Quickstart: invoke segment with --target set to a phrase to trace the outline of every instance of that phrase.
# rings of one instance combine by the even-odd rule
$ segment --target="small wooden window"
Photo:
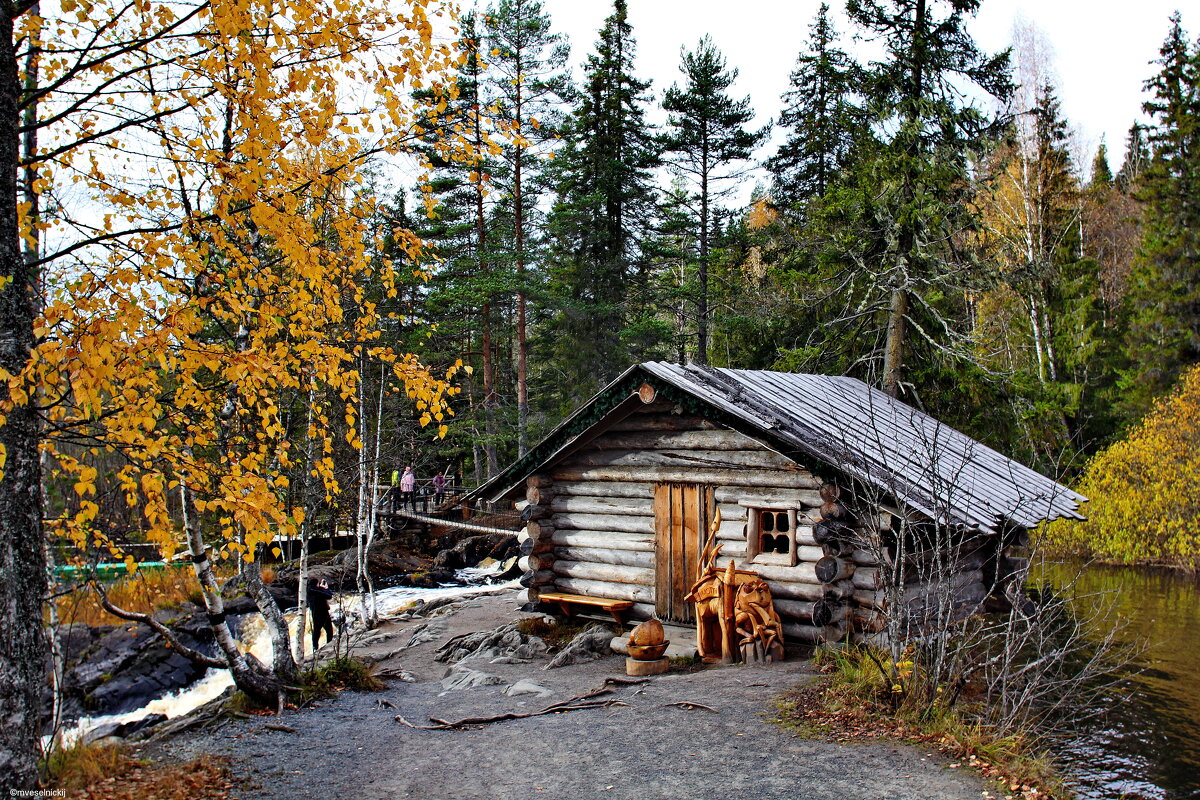
[[[748,520],[746,528],[747,546],[746,561],[794,566],[797,562],[797,548],[796,539],[797,513],[796,509],[760,508],[750,507],[748,511]]]

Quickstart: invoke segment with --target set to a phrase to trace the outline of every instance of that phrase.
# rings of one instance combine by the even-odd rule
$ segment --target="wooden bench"
[[[589,596],[553,592],[549,593],[542,593],[538,596],[540,601],[557,603],[567,617],[573,616],[572,606],[584,606],[597,608],[609,612],[618,624],[625,624],[621,613],[632,607],[633,601],[604,598]]]

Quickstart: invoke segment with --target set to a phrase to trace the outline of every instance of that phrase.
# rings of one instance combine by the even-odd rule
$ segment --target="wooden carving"
[[[756,577],[737,586],[734,604],[734,630],[738,638],[738,645],[742,659],[747,663],[766,663],[783,660],[784,654],[780,619],[774,609],[770,589],[764,580]]]
[[[720,526],[721,517],[719,507],[715,512],[709,535],[700,557],[699,576],[684,599],[694,604],[697,630],[697,644],[700,655],[707,662],[733,663],[737,661],[762,662],[782,660],[783,650],[780,620],[774,609],[769,587],[755,572],[735,569],[731,561],[723,571],[715,564],[722,545],[715,544],[716,534]]]

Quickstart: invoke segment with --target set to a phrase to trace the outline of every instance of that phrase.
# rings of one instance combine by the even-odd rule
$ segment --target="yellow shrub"
[[[1042,529],[1042,540],[1053,554],[1091,557],[1120,564],[1159,564],[1200,570],[1200,366],[1186,372],[1172,393],[1158,401],[1146,418],[1125,438],[1091,459],[1078,489],[1092,500],[1084,508],[1087,522],[1057,521]]]

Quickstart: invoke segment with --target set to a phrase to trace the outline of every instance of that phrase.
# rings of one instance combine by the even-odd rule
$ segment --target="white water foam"
[[[229,670],[222,668],[210,668],[199,680],[191,685],[152,700],[143,707],[125,713],[81,718],[58,734],[59,747],[70,747],[88,733],[110,723],[123,724],[137,721],[153,714],[164,714],[168,719],[185,715],[217,697],[234,683]],[[450,585],[434,588],[392,587],[375,592],[377,612],[381,618],[396,614],[422,601],[443,597],[467,596],[502,588],[512,588],[519,585],[517,581],[496,584],[478,583],[498,574],[496,569],[464,569],[456,572],[456,577],[469,585]],[[251,652],[268,667],[274,662],[271,644],[261,614],[251,614],[242,619],[238,634],[241,652]],[[362,628],[364,619],[362,597],[355,592],[335,595],[330,610],[349,623],[352,630]],[[285,615],[288,622],[290,635],[294,637],[301,634],[298,615],[294,611]],[[301,642],[305,656],[311,655],[310,625],[306,619]],[[51,737],[43,738],[43,748],[50,747]]]

